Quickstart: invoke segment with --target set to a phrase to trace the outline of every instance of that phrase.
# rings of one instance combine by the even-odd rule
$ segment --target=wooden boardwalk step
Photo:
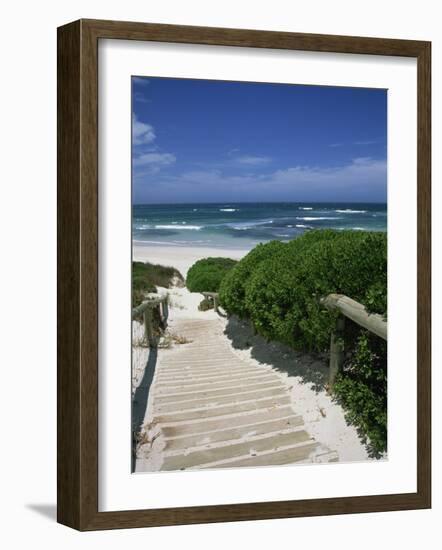
[[[171,385],[159,386],[155,388],[155,395],[167,395],[172,393],[176,393],[194,391],[199,391],[217,389],[221,389],[244,386],[262,383],[267,383],[271,382],[275,383],[279,381],[279,377],[276,375],[271,374],[267,375],[263,375],[250,377],[244,376],[234,380],[221,381],[221,382],[187,384],[178,383]]]
[[[307,442],[311,440],[309,434],[303,430],[299,430],[280,435],[274,435],[235,444],[219,446],[204,450],[170,456],[165,456],[161,470],[180,470],[237,457],[246,457],[262,451],[275,451],[282,447],[292,446],[303,442]]]
[[[195,399],[191,397],[184,400],[180,400],[163,403],[157,403],[155,406],[155,412],[162,413],[191,409],[200,407],[205,405],[214,406],[225,404],[230,404],[253,399],[258,399],[277,396],[286,396],[286,388],[282,385],[274,388],[255,391],[246,391],[237,393],[233,393],[225,396],[202,397]]]
[[[276,419],[287,418],[293,416],[293,411],[291,407],[287,407],[275,408],[271,410],[257,411],[253,411],[225,419],[208,419],[197,422],[182,424],[167,424],[161,426],[162,432],[166,438],[193,434],[198,434],[223,429],[227,426],[231,427],[236,427],[258,423]]]
[[[319,446],[316,442],[307,443],[307,444],[264,453],[254,456],[245,457],[235,460],[227,461],[214,465],[203,465],[202,468],[227,468],[248,467],[267,466],[284,465],[308,461]]]
[[[277,407],[290,404],[290,397],[287,395],[268,398],[218,406],[200,408],[187,411],[175,411],[170,413],[154,414],[154,422],[159,423],[165,423],[178,422],[188,420],[196,420],[214,417],[218,417],[237,414],[254,410],[258,410],[266,408]]]
[[[189,449],[218,442],[239,439],[245,437],[254,436],[281,431],[302,426],[303,422],[301,416],[293,416],[287,418],[255,424],[248,424],[235,428],[231,428],[200,434],[181,437],[171,438],[165,440],[165,450],[170,451]]]
[[[280,386],[280,380],[276,381],[273,381],[262,383],[248,385],[245,387],[237,387],[236,385],[219,389],[202,390],[194,391],[194,390],[183,392],[162,393],[162,394],[155,395],[155,404],[169,402],[178,401],[177,396],[184,400],[185,398],[194,399],[201,397],[223,396],[238,393],[244,391],[263,390]]]
[[[157,376],[156,381],[156,386],[161,387],[167,385],[175,386],[176,385],[194,385],[202,383],[215,382],[221,382],[224,380],[237,380],[252,377],[259,377],[272,375],[272,373],[266,372],[261,372],[255,369],[248,370],[244,369],[234,373],[214,374],[206,374],[203,376],[192,375],[194,376]]]
[[[261,369],[252,367],[245,365],[238,365],[238,366],[226,368],[212,367],[207,367],[203,370],[183,369],[175,371],[160,369],[157,371],[156,380],[170,380],[183,378],[184,379],[200,378],[204,377],[227,376],[232,376],[247,372],[259,374],[268,374],[273,372],[269,369]]]

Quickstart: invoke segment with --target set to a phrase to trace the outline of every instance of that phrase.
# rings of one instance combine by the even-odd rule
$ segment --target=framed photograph
[[[431,46],[430,42],[92,20],[80,20],[58,28],[58,522],[80,530],[91,530],[429,508],[431,504],[430,291]]]

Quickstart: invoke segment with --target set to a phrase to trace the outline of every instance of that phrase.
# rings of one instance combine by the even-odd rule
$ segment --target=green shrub
[[[143,301],[147,293],[154,293],[157,291],[156,286],[170,288],[176,284],[184,284],[184,280],[180,272],[176,269],[172,267],[134,261],[132,264],[132,307],[135,307]]]
[[[310,232],[291,242],[259,264],[245,283],[244,307],[258,331],[268,338],[278,340],[299,349],[322,351],[328,349],[330,332],[337,314],[324,309],[319,302],[320,298],[334,292],[344,294],[364,304],[370,301],[371,311],[386,313],[379,309],[383,304],[382,295],[386,299],[386,235],[381,233],[325,230]]]
[[[287,245],[279,241],[272,241],[265,244],[259,244],[237,263],[235,267],[229,271],[223,279],[219,289],[220,297],[220,304],[230,313],[234,313],[242,317],[249,316],[245,306],[245,288],[250,276],[261,262],[271,257],[275,254],[285,249]]]
[[[170,288],[175,285],[184,285],[184,279],[180,272],[176,268],[172,267],[155,264],[139,262],[134,261],[132,264],[132,280],[133,288],[139,288],[145,290],[147,286],[151,288],[156,286]]]
[[[134,308],[141,304],[144,300],[147,293],[148,292],[156,292],[156,288],[154,291],[150,290],[149,291],[145,291],[138,289],[132,289],[132,308]]]
[[[343,373],[338,376],[333,388],[334,394],[346,411],[346,418],[348,422],[357,426],[364,442],[368,445],[371,456],[377,457],[387,449],[387,367],[386,363],[387,343],[381,339],[377,338],[366,331],[362,331],[357,341],[353,354],[344,366]]]
[[[187,274],[186,283],[188,289],[192,292],[218,292],[221,282],[224,277],[237,263],[237,261],[229,258],[215,257],[210,257],[199,260],[192,265]]]
[[[200,303],[198,307],[198,310],[201,311],[207,311],[214,308],[214,303],[208,299],[206,298],[204,298]]]

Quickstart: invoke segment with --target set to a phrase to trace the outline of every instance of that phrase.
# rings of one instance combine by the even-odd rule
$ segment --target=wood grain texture
[[[431,508],[431,43],[425,43],[418,57],[418,123],[417,164],[417,223],[418,227],[417,244],[417,374],[417,445],[418,449],[417,464],[417,478],[418,492]]]
[[[57,513],[58,521],[74,527],[79,527],[80,487],[81,483],[80,476],[80,389],[81,385],[80,368],[80,306],[79,302],[80,280],[80,191],[79,187],[80,175],[80,23],[76,22],[58,31],[58,80],[57,84],[58,104],[57,130],[58,134],[57,169],[57,237],[57,285],[58,289],[57,302],[57,411],[58,415],[57,428],[58,451],[57,456]]]
[[[215,28],[209,28],[110,21],[80,20],[58,28],[58,365],[58,522],[80,530],[90,530],[262,519],[427,508],[431,506],[430,415],[430,297],[430,215],[431,107],[430,84],[431,56],[429,42]],[[98,42],[101,38],[311,51],[416,57],[418,62],[418,336],[418,472],[418,492],[406,494],[194,507],[108,512],[98,512],[98,162]]]

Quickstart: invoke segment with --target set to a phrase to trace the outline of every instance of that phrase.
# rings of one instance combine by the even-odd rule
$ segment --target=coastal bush
[[[135,307],[143,301],[147,293],[154,293],[157,291],[156,286],[160,287],[171,288],[172,286],[184,284],[184,280],[180,272],[176,268],[149,263],[137,262],[132,262],[132,307]]]
[[[219,289],[220,297],[220,304],[230,313],[234,313],[242,317],[248,317],[248,312],[245,306],[245,287],[251,275],[262,261],[285,249],[287,245],[279,241],[272,241],[265,244],[259,244],[254,248],[231,269],[223,279]]]
[[[334,394],[345,410],[346,420],[357,427],[363,441],[367,444],[370,454],[375,457],[379,457],[387,448],[387,365],[386,361],[387,349],[387,343],[366,331],[362,331],[356,342],[354,350],[349,359],[345,364],[343,371],[337,378],[333,388]]]
[[[162,265],[134,261],[132,264],[132,280],[133,288],[144,290],[148,292],[156,290],[148,290],[156,287],[170,288],[174,286],[179,286],[184,284],[184,279],[180,272],[176,268]]]
[[[225,276],[237,263],[237,261],[229,258],[215,257],[210,257],[199,260],[192,265],[187,274],[186,283],[188,289],[192,292],[218,292],[221,282]]]
[[[244,307],[258,332],[270,339],[275,339],[299,349],[322,351],[328,349],[330,332],[337,314],[324,309],[319,300],[330,293],[344,294],[370,307],[370,311],[385,314],[386,294],[386,237],[383,233],[326,230],[309,232],[294,240],[259,264],[245,283]]]

